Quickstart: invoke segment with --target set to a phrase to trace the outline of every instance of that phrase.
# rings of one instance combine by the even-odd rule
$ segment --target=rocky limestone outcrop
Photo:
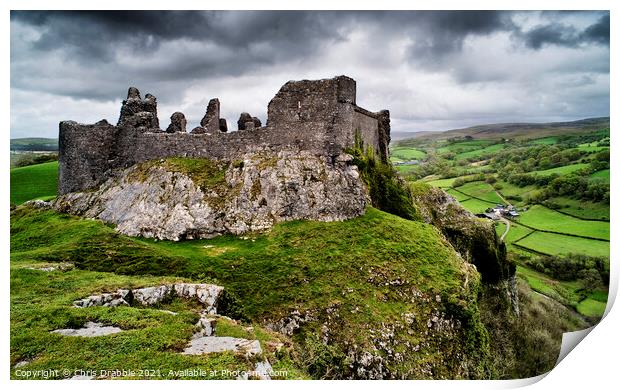
[[[475,265],[482,278],[483,282],[487,288],[492,288],[503,294],[511,303],[514,312],[518,313],[518,299],[516,289],[516,266],[507,259],[506,246],[499,238],[491,221],[478,218],[459,204],[456,199],[440,189],[425,185],[420,183],[414,190],[414,197],[419,210],[426,222],[432,224],[438,228],[448,240],[457,252],[466,260]]]
[[[99,219],[116,225],[116,229],[123,234],[172,240],[206,238],[226,233],[241,235],[249,232],[270,229],[276,222],[303,219],[321,221],[335,221],[349,219],[363,214],[368,201],[367,193],[356,167],[350,163],[350,156],[343,154],[333,164],[324,158],[308,153],[281,152],[276,155],[248,154],[241,160],[230,162],[210,162],[197,172],[188,173],[166,160],[155,160],[128,168],[106,182],[95,191],[71,193],[58,197],[52,205],[58,211]]]
[[[75,301],[72,305],[77,308],[85,308],[95,306],[113,307],[122,306],[130,306],[136,303],[145,306],[150,306],[158,304],[176,297],[189,300],[196,300],[202,304],[205,308],[205,312],[209,314],[216,314],[218,301],[222,296],[224,288],[220,286],[208,284],[178,283],[176,284],[155,286],[133,289],[118,289],[116,292],[94,295]]]

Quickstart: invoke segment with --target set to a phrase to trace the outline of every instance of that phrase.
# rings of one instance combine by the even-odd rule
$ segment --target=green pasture
[[[10,169],[10,202],[14,204],[20,204],[26,201],[34,199],[49,199],[55,197],[57,193],[58,177],[58,161]]]
[[[494,204],[504,203],[502,199],[497,195],[494,188],[489,184],[485,182],[479,181],[474,182],[470,182],[458,187],[458,190],[470,196],[478,198]]]
[[[541,232],[535,232],[515,243],[522,247],[546,254],[551,255],[558,255],[572,253],[576,253],[591,256],[596,256],[609,257],[610,249],[610,243],[605,241],[601,241],[584,238],[568,236],[560,234]]]
[[[567,215],[563,214],[540,205],[534,205],[529,210],[522,212],[520,217],[518,218],[518,222],[533,228],[552,232],[565,233],[588,237],[599,238],[608,240],[610,236],[610,225],[608,222],[590,221],[586,221]]]

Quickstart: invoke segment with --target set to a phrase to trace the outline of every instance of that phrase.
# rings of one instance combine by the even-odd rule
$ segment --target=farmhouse
[[[502,217],[509,218],[515,218],[519,216],[519,214],[514,206],[510,205],[507,206],[502,204],[498,204],[492,208],[488,208],[484,213],[476,214],[476,216],[483,218],[487,218],[495,221],[501,219]]]

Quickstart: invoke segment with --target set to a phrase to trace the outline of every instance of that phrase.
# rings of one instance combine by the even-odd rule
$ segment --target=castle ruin
[[[346,76],[339,76],[331,79],[292,81],[287,82],[269,103],[267,123],[263,126],[259,119],[243,112],[237,123],[238,131],[229,132],[226,120],[220,117],[220,103],[218,99],[212,99],[199,126],[187,133],[187,122],[183,113],[175,112],[171,118],[171,123],[165,131],[159,128],[156,97],[148,93],[143,99],[135,87],[129,88],[127,99],[123,101],[119,119],[116,127],[104,120],[91,125],[79,124],[73,121],[59,122],[59,195],[94,188],[103,182],[116,170],[126,168],[143,161],[172,157],[202,157],[211,159],[232,161],[249,152],[305,151],[323,157],[329,162],[334,162],[346,149],[355,145],[356,136],[360,136],[365,146],[373,148],[376,155],[387,162],[390,137],[390,124],[389,111],[370,112],[356,105],[356,81]]]

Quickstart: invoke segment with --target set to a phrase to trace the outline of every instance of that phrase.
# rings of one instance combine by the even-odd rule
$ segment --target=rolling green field
[[[610,249],[610,242],[593,240],[559,234],[542,232],[534,232],[534,233],[514,243],[529,249],[539,252],[551,255],[558,255],[572,253],[579,253],[591,256],[596,256],[609,257]]]
[[[416,160],[420,160],[426,157],[426,153],[423,151],[418,149],[407,147],[395,147],[390,149],[390,156],[397,159],[401,161]]]
[[[435,187],[444,188],[452,187],[454,182],[457,178],[458,177],[453,177],[455,178],[438,179],[430,180],[426,180],[427,183]],[[463,176],[463,178],[466,178],[470,176],[468,176]]]
[[[544,176],[554,174],[563,175],[577,171],[584,168],[588,167],[588,164],[582,163],[576,163],[578,164],[573,164],[549,169],[545,170],[533,171],[532,173],[537,175]]]
[[[461,202],[466,200],[470,198],[470,196],[466,195],[463,194],[450,188],[449,189],[445,189],[446,193],[447,193],[454,197],[457,201]]]
[[[509,231],[504,240],[507,243],[511,243],[519,240],[528,234],[532,232],[532,230],[523,226],[513,223],[511,223],[511,226]]]
[[[603,180],[607,183],[610,183],[610,170],[608,169],[604,169],[606,170],[601,170],[593,173],[593,174],[590,175],[590,177]]]
[[[557,286],[557,283],[553,283],[550,279],[543,274],[537,272],[526,267],[518,266],[517,269],[517,274],[526,280],[531,288],[535,291],[545,295],[559,301],[563,301],[563,298],[554,287]]]
[[[583,315],[589,317],[602,317],[606,306],[607,294],[605,291],[594,291],[588,295],[583,292],[581,283],[573,281],[569,282],[565,281],[558,281],[550,278],[544,274],[522,266],[517,266],[517,274],[521,277],[525,279],[533,290],[538,292],[574,308],[578,312]]]
[[[394,167],[396,168],[398,172],[402,173],[406,173],[408,172],[416,169],[416,166],[414,165],[398,165]]]
[[[551,137],[547,137],[531,140],[530,143],[536,145],[553,145],[557,143],[558,141],[558,137],[556,136],[549,136]]]
[[[581,144],[578,147],[579,150],[587,152],[598,152],[604,150],[609,149],[609,147],[599,146],[597,142]]]
[[[597,300],[591,298],[587,298],[580,302],[577,307],[577,311],[581,314],[590,317],[602,317],[605,311],[607,303],[605,302],[601,302]]]
[[[454,182],[457,178],[449,178],[447,179],[440,179],[428,181],[427,183],[435,187],[444,188],[451,187]]]
[[[47,199],[55,197],[57,193],[58,173],[58,161],[40,164],[19,168],[13,168],[10,172],[10,202],[16,204],[20,204],[26,201],[34,199]]]
[[[516,206],[525,206],[527,203],[527,199],[534,194],[539,190],[533,185],[523,187],[519,187],[510,183],[504,181],[498,180],[496,184],[500,189],[499,191],[502,195],[505,198],[512,204]]]
[[[455,157],[456,160],[459,160],[471,158],[479,158],[496,152],[504,148],[506,146],[502,144],[495,144],[486,147],[465,152],[457,154]]]
[[[522,212],[520,217],[518,218],[518,222],[533,228],[555,232],[573,234],[581,236],[599,238],[609,240],[610,234],[610,226],[608,222],[590,221],[585,221],[566,215],[557,212],[539,205],[534,205],[529,210]]]
[[[428,151],[435,150],[435,157],[421,164],[417,172],[410,172],[409,180],[422,180],[447,192],[469,211],[478,214],[499,203],[509,203],[517,207],[521,216],[511,223],[510,229],[504,238],[510,256],[521,266],[530,262],[533,267],[548,256],[560,256],[564,262],[568,253],[597,257],[610,257],[609,192],[610,170],[605,168],[610,160],[600,151],[609,150],[609,130],[604,123],[601,128],[592,128],[582,133],[574,133],[558,131],[515,134],[508,140],[505,133],[482,141],[476,133],[467,138],[460,133],[451,138],[423,140],[416,140],[415,145]],[[577,311],[584,316],[593,319],[601,316],[605,308],[606,292],[596,292],[586,297],[583,288],[584,281],[577,275],[573,281],[559,281],[550,276],[550,270],[539,270],[541,273],[519,266],[519,274],[533,289]],[[593,169],[602,169],[590,175],[590,180],[580,180],[574,191],[570,191],[567,178],[580,176],[582,170],[589,172]],[[479,180],[454,187],[455,182],[477,172],[481,173]],[[503,222],[495,222],[497,236],[502,236],[507,228]],[[542,178],[556,175],[560,177],[553,186]],[[564,165],[548,169],[539,168],[551,166],[561,160]],[[485,159],[483,164],[471,161]],[[436,179],[443,176],[452,179]]]
[[[457,154],[466,153],[466,152],[478,150],[487,146],[493,142],[489,140],[469,140],[455,143],[451,143],[447,145],[443,146],[439,146],[437,149],[437,153],[447,153],[449,152]]]
[[[494,189],[490,184],[483,182],[477,181],[479,182],[470,182],[463,185],[457,188],[457,190],[467,195],[484,200],[493,204],[500,204],[504,202],[496,193]]]
[[[464,208],[471,212],[475,214],[482,213],[484,213],[487,208],[494,206],[494,204],[489,202],[479,200],[477,199],[471,198],[460,203]]]
[[[560,211],[578,217],[589,219],[609,220],[610,212],[610,205],[606,204],[574,199],[563,197],[558,197],[550,199],[556,204],[561,206]]]

